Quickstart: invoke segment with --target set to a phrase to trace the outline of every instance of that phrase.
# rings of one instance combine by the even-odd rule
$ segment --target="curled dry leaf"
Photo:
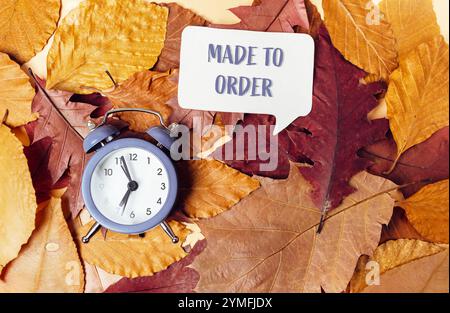
[[[366,258],[359,263],[356,273],[349,285],[350,292],[448,292],[449,285],[448,274],[448,246],[444,245],[439,245],[418,240],[413,240],[401,239],[387,242],[376,249],[372,258]],[[366,279],[373,276],[367,277],[368,272],[374,269],[375,265],[380,274],[379,281],[370,279],[367,280],[377,284],[367,286]]]
[[[51,198],[48,204],[38,212],[36,220],[36,227],[29,241],[22,249],[19,257],[7,266],[0,282],[0,292],[31,292],[35,293],[50,292],[82,292],[84,289],[84,272],[78,254],[77,249],[63,215],[60,198]]]
[[[154,68],[154,70],[164,72],[172,69],[179,68],[180,58],[181,35],[185,27],[190,26],[207,26],[208,22],[203,18],[191,11],[175,3],[170,3],[166,5],[169,10],[169,13],[167,25],[167,32],[166,37],[162,51]]]
[[[429,138],[438,130],[449,125],[449,51],[448,46],[442,37],[437,37],[431,41],[420,45],[401,60],[399,68],[391,75],[386,100],[391,130],[397,146],[397,156],[390,170],[395,167],[402,153]]]
[[[408,219],[404,210],[395,206],[393,214],[390,221],[388,225],[384,225],[383,228],[380,240],[380,244],[384,243],[391,240],[404,239],[413,239],[424,240],[423,236],[421,236],[418,232],[411,224]]]
[[[324,22],[331,36],[333,44],[343,55],[349,61],[362,69],[378,78],[388,79],[390,74],[398,65],[396,46],[396,42],[390,25],[376,13],[375,6],[372,1],[362,0],[323,0],[323,7],[325,16]]]
[[[199,274],[192,268],[188,267],[192,262],[196,256],[200,254],[206,246],[206,240],[202,240],[196,244],[188,256],[177,262],[171,265],[165,270],[158,273],[152,276],[132,278],[123,278],[119,281],[106,289],[105,293],[120,293],[124,292],[143,293],[192,293],[199,279]]]
[[[83,2],[63,19],[55,34],[55,38],[50,50],[47,60],[48,74],[48,88],[65,90],[77,93],[91,93],[93,88],[100,90],[106,90],[112,87],[113,83],[105,72],[107,69],[118,83],[129,78],[133,73],[145,70],[153,67],[164,45],[165,38],[168,9],[142,0],[132,1],[89,0]]]
[[[14,127],[22,125],[34,120],[37,116],[31,113],[31,103],[35,94],[34,90],[30,83],[28,77],[20,68],[16,63],[11,60],[8,55],[0,52],[0,121],[4,121],[8,126]]]
[[[426,186],[410,197],[400,202],[398,205],[404,209],[410,222],[426,239],[434,242],[445,243],[449,243],[449,179]]]
[[[143,108],[153,110],[159,112],[163,117],[164,121],[168,121],[169,117],[172,112],[172,108],[166,104],[171,98],[176,97],[178,87],[177,82],[170,78],[178,73],[167,72],[163,73],[150,71],[146,70],[135,74],[127,80],[119,85],[109,92],[103,92],[110,100],[114,108]],[[160,121],[156,116],[152,116],[142,113],[127,112],[119,114],[120,118],[130,124],[130,129],[140,132],[144,132],[152,126],[160,126]]]
[[[0,51],[8,54],[14,59],[22,64],[28,61],[36,54],[43,49],[47,41],[56,29],[60,13],[61,4],[61,0],[2,0],[0,14]]]
[[[81,237],[85,235],[92,225],[92,223],[77,228],[76,231],[81,255],[83,260],[93,265],[97,266],[110,273],[126,277],[132,278],[144,276],[150,276],[165,269],[173,263],[185,257],[188,254],[183,250],[182,245],[189,231],[182,223],[175,221],[169,223],[174,232],[180,239],[179,244],[173,244],[170,239],[159,226],[146,233],[144,237],[116,233],[108,231],[105,239],[101,234],[97,234],[92,238],[88,244],[82,244]]]
[[[382,224],[388,223],[395,202],[390,193],[397,187],[389,181],[363,172],[353,177],[351,184],[358,191],[346,198],[341,206],[329,217],[321,235],[316,234],[321,212],[310,199],[311,186],[303,179],[295,165],[293,165],[288,180],[276,180],[261,178],[262,187],[240,202],[237,206],[215,218],[200,221],[199,225],[208,241],[208,245],[204,252],[195,259],[193,266],[201,275],[197,290],[201,292],[211,291],[218,292],[322,292],[339,292],[345,289],[352,276],[358,258],[363,254],[372,254],[378,244]]]
[[[179,189],[180,191],[180,203],[183,203],[183,209],[188,216],[196,218],[207,218],[215,216],[229,209],[260,186],[259,181],[237,171],[218,161],[212,160],[194,160],[179,163],[178,170],[179,176],[181,180]]]
[[[26,243],[35,227],[36,201],[35,195],[26,159],[23,153],[23,148],[20,142],[11,132],[7,126],[0,124],[0,173],[2,180],[2,185],[0,191],[0,274],[7,263],[17,257],[22,245]]]
[[[440,35],[440,28],[437,22],[432,0],[383,0],[379,5],[383,19],[390,24],[397,43],[397,47],[400,59],[404,57],[422,43],[432,40],[435,37]]]
[[[305,4],[303,0],[259,0],[251,6],[241,6],[230,9],[241,21],[239,23],[231,25],[213,25],[213,27],[247,30],[256,31],[281,32],[294,32],[295,26],[300,26],[306,29],[309,29],[309,24]]]

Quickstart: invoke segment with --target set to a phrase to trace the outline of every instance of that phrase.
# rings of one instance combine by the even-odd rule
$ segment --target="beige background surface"
[[[215,23],[234,23],[239,20],[227,9],[241,5],[250,5],[254,0],[185,0],[167,1],[155,0],[152,2],[176,2],[183,6],[192,10],[198,14]],[[441,27],[441,31],[448,43],[449,38],[449,0],[433,0],[438,21]],[[36,56],[25,65],[31,67],[35,73],[44,78],[46,77],[46,57],[53,39],[51,39],[43,51]],[[62,0],[62,17],[63,17],[80,3],[85,0]],[[312,0],[313,3],[317,5],[320,11],[322,11],[322,0]],[[381,0],[374,0],[375,2],[379,2]]]

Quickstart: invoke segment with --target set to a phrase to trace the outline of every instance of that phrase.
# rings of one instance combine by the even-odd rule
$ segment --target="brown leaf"
[[[31,103],[35,93],[30,83],[27,75],[20,69],[19,65],[12,61],[8,55],[0,52],[0,119],[7,125],[13,127],[25,124],[36,119],[37,115],[31,113]]]
[[[434,242],[445,243],[449,243],[449,179],[426,186],[410,197],[397,204],[405,210],[409,220],[416,229],[427,239]]]
[[[152,276],[133,278],[135,279],[124,278],[109,287],[105,291],[105,293],[121,293],[125,292],[142,293],[192,293],[199,279],[199,274],[192,268],[188,267],[192,262],[196,256],[202,252],[206,246],[206,240],[203,240],[195,245],[195,246],[188,256],[177,262],[171,265],[165,270],[158,273]]]
[[[212,160],[198,160],[178,163],[178,172],[181,180],[179,189],[181,202],[184,210],[188,216],[196,218],[207,218],[215,216],[231,208],[248,195],[260,186],[259,181],[249,177],[230,167],[218,161]]]
[[[402,153],[414,146],[428,139],[437,131],[449,125],[449,51],[448,46],[442,37],[437,37],[432,41],[422,44],[400,61],[400,67],[392,73],[386,99],[388,111],[387,115],[390,123],[390,127],[398,149],[396,158],[391,170],[394,168]]]
[[[115,108],[141,108],[153,110],[159,112],[167,122],[172,112],[172,108],[166,104],[169,100],[177,95],[177,82],[172,79],[173,75],[178,75],[177,72],[173,73],[169,72],[162,73],[150,71],[144,71],[135,74],[110,92],[103,92],[108,97]],[[140,132],[144,132],[152,126],[160,125],[160,121],[157,117],[142,113],[128,112],[118,114],[120,118],[130,124],[130,129]]]
[[[61,6],[61,0],[2,0],[0,14],[0,51],[7,53],[13,58],[20,63],[24,63],[28,61],[37,53],[43,49],[46,43],[57,27]]]
[[[371,254],[378,244],[382,224],[388,222],[392,212],[394,200],[390,194],[397,186],[386,180],[363,172],[354,177],[351,183],[358,191],[346,198],[343,203],[328,219],[325,227],[320,235],[316,234],[321,210],[316,208],[309,197],[311,188],[293,164],[288,180],[276,180],[261,178],[262,187],[244,200],[234,208],[212,219],[199,221],[199,225],[208,241],[208,248],[194,260],[193,266],[200,274],[200,281],[197,287],[197,291],[232,292],[322,292],[339,292],[345,289],[352,275],[358,258],[363,254]]]
[[[39,211],[37,218],[37,226],[32,235],[28,244],[23,247],[18,258],[8,265],[0,282],[0,292],[31,292],[35,293],[50,292],[82,292],[84,287],[84,275],[82,266],[77,251],[77,249],[63,215],[61,205],[61,199],[57,198],[52,198],[46,207]]]
[[[395,39],[390,25],[383,19],[374,15],[375,20],[368,22],[375,7],[371,1],[363,0],[323,0],[323,7],[325,15],[324,22],[331,36],[333,44],[343,55],[347,60],[369,73],[374,75],[378,78],[388,79],[390,74],[398,65],[396,46]]]
[[[448,292],[448,246],[429,243],[418,240],[397,240],[395,241],[390,241],[377,248],[372,258],[368,258],[358,266],[362,269],[352,279],[350,286],[351,292],[389,292]],[[379,285],[375,284],[367,286],[366,280],[366,276],[374,264],[378,264],[380,277],[379,278]],[[368,263],[370,261],[374,262],[372,264]]]
[[[104,239],[101,234],[94,235],[88,244],[81,243],[81,237],[85,235],[92,225],[92,223],[77,228],[76,231],[81,255],[84,261],[97,266],[110,273],[131,278],[143,276],[149,276],[165,269],[173,263],[183,258],[187,255],[181,246],[189,232],[182,223],[175,221],[168,222],[174,232],[180,239],[179,244],[173,244],[170,239],[164,232],[161,227],[157,227],[146,233],[143,238],[133,235],[120,234],[109,231]]]
[[[209,23],[203,18],[191,11],[175,3],[170,3],[164,6],[168,7],[169,11],[167,26],[166,38],[164,42],[164,46],[156,64],[153,69],[157,71],[164,72],[172,69],[179,68],[180,58],[181,34],[185,27],[190,26],[207,26]]]
[[[384,243],[391,240],[404,239],[413,239],[424,240],[424,239],[411,224],[408,220],[405,213],[403,209],[396,207],[394,211],[390,221],[388,225],[383,225],[383,228],[380,241],[380,245]]]
[[[25,157],[23,153],[23,148],[20,142],[11,132],[7,126],[0,124],[0,172],[2,184],[0,190],[0,275],[5,265],[18,256],[22,245],[27,242],[35,226],[36,204],[36,199],[30,175]]]

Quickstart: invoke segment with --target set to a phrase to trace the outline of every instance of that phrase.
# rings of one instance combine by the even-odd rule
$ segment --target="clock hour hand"
[[[120,163],[121,167],[129,181],[130,182],[134,181],[133,180],[130,173],[124,156],[121,156],[120,159]]]
[[[123,216],[127,203],[132,191],[133,191],[132,189],[128,188],[117,209],[121,211],[121,215]]]

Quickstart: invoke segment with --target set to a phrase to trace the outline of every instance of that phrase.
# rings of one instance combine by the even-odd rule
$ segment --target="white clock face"
[[[152,153],[146,150],[138,148],[124,148],[112,152],[105,156],[97,165],[92,175],[90,188],[93,201],[98,210],[107,218],[114,222],[124,225],[134,225],[142,223],[153,217],[160,211],[167,199],[170,186],[167,170],[159,158]]]

